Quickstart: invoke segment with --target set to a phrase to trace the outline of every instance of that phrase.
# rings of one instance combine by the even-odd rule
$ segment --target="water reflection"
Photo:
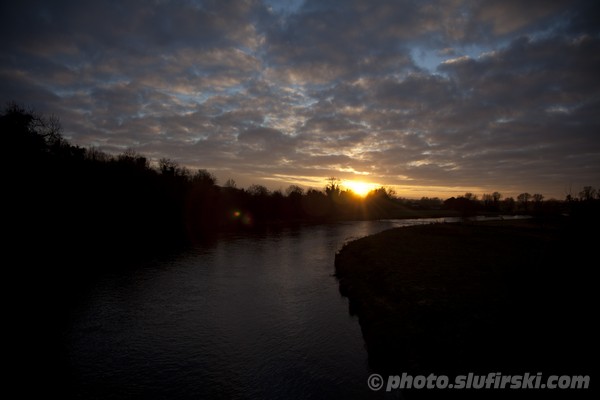
[[[158,260],[145,267],[107,276],[93,290],[86,305],[78,312],[66,337],[73,377],[73,389],[86,398],[285,398],[378,397],[365,385],[368,375],[367,356],[357,321],[348,315],[347,300],[339,295],[337,282],[332,276],[335,253],[346,241],[394,227],[435,222],[440,219],[343,222],[335,224],[284,229],[248,237],[229,237],[166,260]]]

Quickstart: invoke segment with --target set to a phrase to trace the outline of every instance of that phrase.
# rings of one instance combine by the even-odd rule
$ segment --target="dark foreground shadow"
[[[335,258],[341,293],[349,298],[351,313],[358,316],[373,370],[383,375],[422,374],[448,375],[452,379],[458,375],[499,373],[507,375],[529,373],[533,375],[591,375],[596,359],[597,328],[594,321],[595,291],[593,257],[597,237],[587,224],[579,224],[570,219],[420,226],[389,231],[348,244]],[[470,395],[480,398],[542,395],[546,397],[566,398],[591,396],[592,391],[537,391],[518,390],[454,391],[409,390],[402,392],[406,398],[426,398],[433,395],[463,398]]]

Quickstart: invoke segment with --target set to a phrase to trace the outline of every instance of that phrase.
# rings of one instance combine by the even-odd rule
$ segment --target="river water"
[[[83,303],[74,314],[65,337],[74,393],[82,398],[154,398],[177,399],[250,398],[360,398],[383,395],[369,391],[367,356],[357,319],[348,314],[348,301],[339,294],[337,281],[333,275],[335,254],[347,241],[395,227],[443,221],[439,219],[362,221],[292,228],[240,237],[223,238],[210,245],[199,246],[175,257],[149,262],[146,266],[107,275],[94,286]]]

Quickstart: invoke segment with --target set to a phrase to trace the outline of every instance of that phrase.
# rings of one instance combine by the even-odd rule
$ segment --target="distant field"
[[[341,293],[350,298],[350,312],[358,315],[372,366],[377,370],[396,373],[409,372],[433,373],[492,372],[553,372],[563,374],[584,373],[591,364],[592,322],[595,317],[592,273],[597,257],[597,249],[591,233],[565,220],[529,220],[460,224],[439,224],[395,229],[354,241],[345,246],[336,257],[336,274],[339,280]]]

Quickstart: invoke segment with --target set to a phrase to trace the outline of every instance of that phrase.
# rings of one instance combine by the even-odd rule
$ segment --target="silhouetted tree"
[[[232,178],[219,188],[215,175],[203,169],[193,172],[169,158],[160,158],[157,167],[151,167],[146,157],[131,148],[114,157],[93,147],[86,149],[72,145],[60,135],[60,120],[54,117],[46,118],[11,103],[0,116],[0,125],[5,152],[4,165],[5,198],[10,202],[9,215],[19,215],[21,223],[15,227],[15,237],[28,237],[32,232],[44,242],[38,246],[40,254],[59,251],[63,243],[67,243],[80,254],[105,254],[157,247],[163,244],[184,242],[205,237],[223,229],[246,229],[268,222],[308,220],[323,221],[343,219],[393,218],[403,214],[407,206],[424,209],[438,208],[442,200],[423,198],[419,201],[397,198],[393,190],[383,187],[373,190],[364,198],[340,187],[340,179],[330,177],[324,190],[304,190],[295,184],[287,188],[284,195],[281,190],[270,192],[264,185],[252,185],[245,190],[237,188]],[[447,199],[443,204],[446,209],[459,211],[464,217],[474,215],[480,208],[480,203],[472,192],[460,197]],[[570,209],[573,215],[589,215],[594,212],[598,191],[586,186]],[[483,201],[496,208],[502,196],[496,192],[483,196]],[[514,199],[508,198],[502,202],[502,211],[514,212]],[[534,194],[533,201],[543,200]],[[530,201],[528,194],[520,200]]]
[[[500,207],[500,200],[503,196],[498,192],[494,192],[491,194],[484,194],[482,195],[482,199],[484,207],[487,211],[499,211]]]
[[[517,196],[517,200],[521,206],[523,210],[523,211],[527,212],[528,211],[528,207],[531,196],[529,193],[525,192],[526,193],[522,193]]]
[[[513,197],[506,197],[502,202],[501,208],[503,212],[511,213],[515,212],[516,202]]]
[[[112,157],[106,153],[105,153],[94,147],[90,147],[86,149],[85,154],[85,159],[89,161],[96,162],[108,163],[110,161]]]
[[[385,189],[388,195],[388,197],[392,198],[396,198],[397,194],[396,190],[395,190],[391,187],[385,187]]]
[[[330,207],[330,203],[327,197],[323,192],[313,189],[309,189],[304,197],[303,196],[302,206],[305,213],[309,218],[315,219],[315,218],[319,219],[327,217],[329,215]]]
[[[543,211],[543,201],[544,197],[541,193],[536,193],[532,195],[533,206],[534,212],[538,215],[540,215]]]
[[[500,201],[502,197],[501,193],[497,192],[493,192],[492,194],[492,198],[495,204],[498,204]]]
[[[596,195],[596,189],[595,189],[591,186],[584,186],[582,191],[579,194],[579,198],[583,201],[591,201],[595,199]]]
[[[286,190],[286,195],[289,197],[293,197],[302,196],[304,192],[304,191],[300,186],[296,185],[290,185]]]
[[[135,167],[141,169],[149,169],[149,164],[146,158],[142,155],[137,152],[133,149],[129,148],[117,157],[117,161],[123,164],[127,164]]]
[[[337,197],[339,196],[341,192],[340,185],[340,179],[335,177],[331,177],[327,179],[328,183],[325,188],[325,192],[328,197],[333,198]]]
[[[477,199],[477,195],[472,194],[474,193],[467,192],[463,197],[468,200],[471,201],[476,201]]]
[[[161,158],[159,161],[159,170],[162,174],[166,176],[170,176],[174,177],[178,175],[179,171],[179,164],[176,162],[168,158]]]
[[[418,202],[418,208],[421,209],[429,210],[436,209],[440,209],[443,204],[442,200],[436,197],[431,198],[427,197],[422,197]]]
[[[484,208],[485,209],[489,211],[493,210],[494,204],[493,196],[490,194],[483,194],[482,196],[482,200]]]
[[[237,188],[237,185],[235,180],[231,178],[229,178],[225,183],[224,187],[225,186],[227,188]]]
[[[263,185],[255,184],[251,184],[247,189],[247,191],[250,195],[258,197],[265,197],[269,195],[269,190]]]
[[[198,169],[191,179],[193,184],[207,187],[214,186],[217,182],[217,178],[211,173],[204,169]]]
[[[456,198],[452,197],[444,201],[444,206],[449,209],[455,210],[459,212],[463,218],[473,217],[476,213],[478,208],[478,203],[476,200],[476,196],[468,192],[463,196]]]
[[[285,191],[287,198],[286,198],[284,214],[287,218],[294,220],[298,220],[304,218],[305,216],[302,206],[302,202],[304,191],[302,188],[296,185],[290,185]]]
[[[381,188],[374,189],[369,192],[366,197],[368,199],[372,199],[376,198],[383,199],[390,199],[390,196],[388,192],[385,187],[379,187]]]

